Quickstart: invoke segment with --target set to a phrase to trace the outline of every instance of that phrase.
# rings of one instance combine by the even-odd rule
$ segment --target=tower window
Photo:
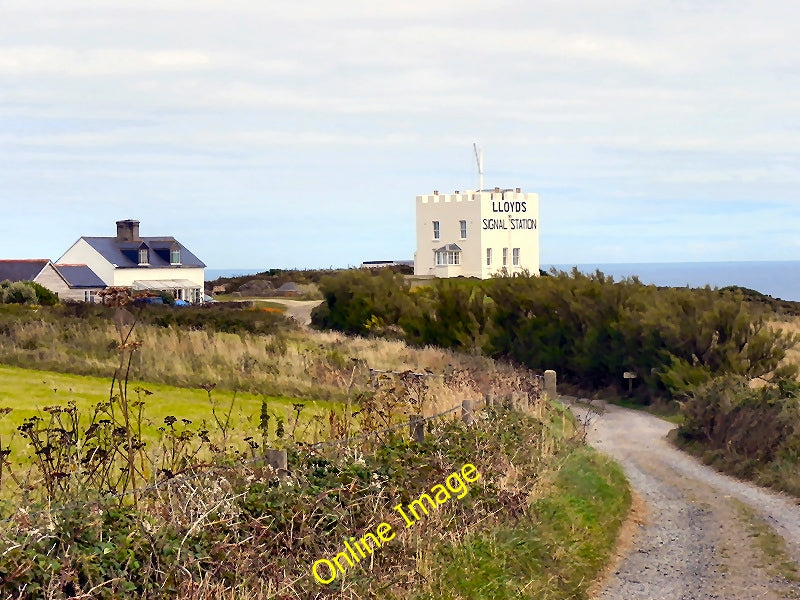
[[[508,262],[508,248],[503,248],[502,251],[502,266],[507,266]]]
[[[487,248],[486,251],[486,264],[487,266],[491,266],[492,262],[492,248]]]
[[[460,227],[460,233],[461,239],[466,239],[467,237],[467,221],[465,220],[461,220],[459,221]]]
[[[512,265],[515,266],[519,266],[520,264],[520,248],[513,248],[512,253]]]
[[[436,240],[440,239],[440,225],[439,221],[433,221],[433,239]]]

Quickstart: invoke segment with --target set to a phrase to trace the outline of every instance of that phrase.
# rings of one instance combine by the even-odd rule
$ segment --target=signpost
[[[629,371],[625,371],[623,374],[623,378],[628,380],[628,395],[630,396],[632,393],[632,387],[633,379],[637,378],[637,375],[634,373]]]

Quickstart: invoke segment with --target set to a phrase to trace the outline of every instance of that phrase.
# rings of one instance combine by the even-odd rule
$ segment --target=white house
[[[441,194],[436,190],[432,195],[416,196],[416,228],[417,248],[415,256],[415,274],[440,277],[470,277],[487,278],[502,272],[510,274],[521,273],[524,269],[536,276],[539,272],[539,201],[536,193],[523,193],[518,189],[495,189]]]
[[[178,299],[200,304],[203,300],[204,276],[205,264],[173,237],[139,237],[139,221],[135,220],[116,221],[117,231],[116,237],[81,237],[59,258],[58,263],[85,264],[109,287],[128,287],[136,291],[169,291]]]

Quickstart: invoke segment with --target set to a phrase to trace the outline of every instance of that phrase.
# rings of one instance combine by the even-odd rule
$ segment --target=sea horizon
[[[800,260],[767,261],[763,260],[747,261],[652,262],[610,263],[542,263],[540,269],[547,271],[554,267],[558,270],[569,271],[574,267],[584,273],[594,273],[597,269],[616,280],[636,276],[645,284],[674,287],[703,287],[707,285],[718,288],[736,286],[755,290],[773,297],[785,300],[800,301]],[[206,271],[206,280],[210,281],[218,278],[258,274],[268,268],[244,268],[210,269]]]

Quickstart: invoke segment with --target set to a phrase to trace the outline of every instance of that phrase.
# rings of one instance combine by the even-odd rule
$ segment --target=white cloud
[[[125,2],[5,0],[0,33],[0,175],[1,203],[22,201],[60,211],[65,204],[56,200],[64,189],[80,189],[83,203],[113,197],[135,198],[144,211],[158,216],[165,197],[209,206],[241,199],[243,213],[268,206],[276,180],[283,198],[325,198],[316,209],[323,225],[364,196],[370,208],[346,215],[349,240],[374,227],[376,215],[404,210],[410,220],[412,196],[424,189],[464,188],[474,177],[470,143],[480,141],[486,150],[487,180],[541,191],[548,232],[559,244],[555,252],[591,255],[602,251],[619,260],[639,255],[648,237],[668,237],[670,229],[628,211],[646,199],[666,215],[682,210],[686,220],[661,219],[697,236],[719,222],[705,218],[704,206],[744,215],[743,198],[788,200],[800,179],[800,47],[795,40],[800,8],[796,3],[599,0],[570,2],[509,0],[489,4],[475,0],[306,2],[185,0]],[[321,252],[336,263],[360,262],[340,239],[331,253],[313,247],[320,235],[286,237],[287,256]],[[409,240],[395,218],[383,254],[410,255]],[[789,220],[783,203],[777,211],[759,214],[758,227],[766,232]],[[729,218],[731,240],[739,238],[753,220]],[[653,255],[685,252],[690,247],[663,243]],[[622,235],[626,218],[636,222],[644,237]],[[222,264],[227,250],[215,247],[208,262]],[[300,218],[285,225],[304,231]],[[747,254],[746,246],[728,250]]]
[[[112,75],[127,75],[144,72],[183,71],[209,68],[213,64],[210,56],[206,53],[187,50],[169,50],[149,51],[129,49],[101,48],[89,50],[76,50],[67,48],[50,46],[16,46],[0,48],[0,74],[16,76],[49,75],[88,77]]]

